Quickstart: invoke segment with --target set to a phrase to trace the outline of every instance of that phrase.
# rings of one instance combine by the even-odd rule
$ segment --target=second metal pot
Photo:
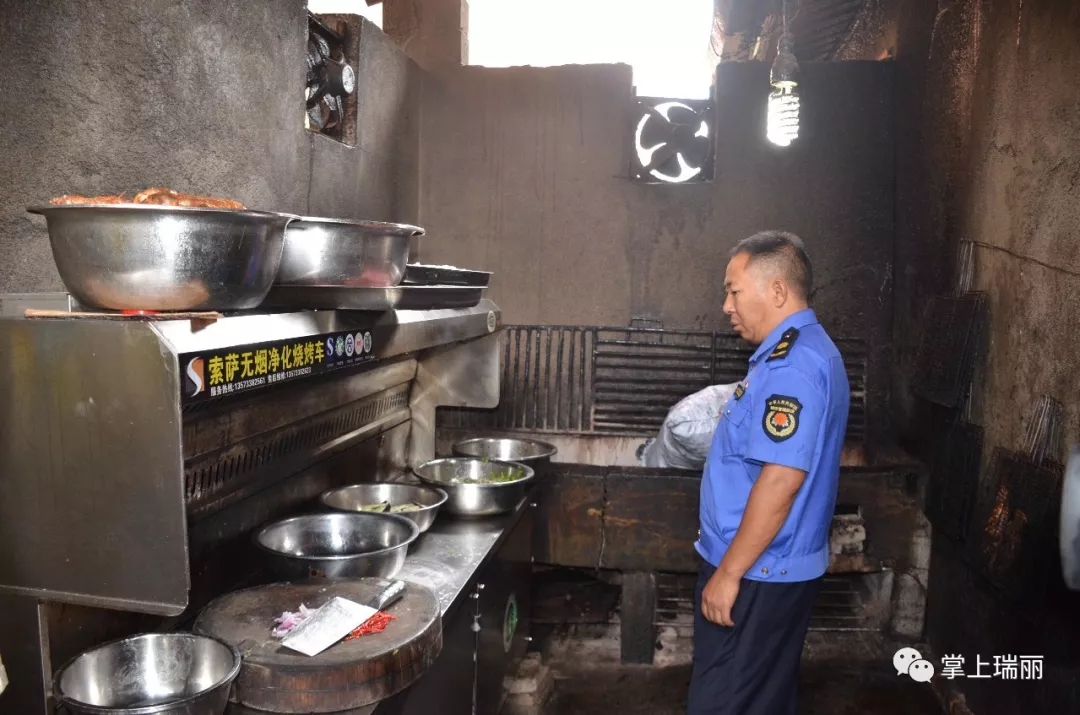
[[[321,502],[328,507],[339,511],[351,513],[362,513],[364,505],[389,503],[391,507],[412,503],[422,506],[418,509],[397,513],[415,523],[423,534],[434,522],[439,509],[447,500],[447,494],[441,489],[435,487],[389,482],[379,483],[360,483],[327,491],[320,498]]]
[[[413,469],[414,473],[421,481],[444,490],[449,498],[443,508],[449,513],[461,516],[490,516],[511,512],[522,501],[535,473],[530,467],[521,464],[471,458],[448,458],[432,460]],[[483,483],[483,479],[509,471],[519,478],[513,481]],[[462,480],[477,480],[481,483],[462,483]]]
[[[455,443],[452,448],[453,453],[457,456],[492,459],[523,464],[540,473],[544,473],[550,465],[552,457],[558,452],[554,445],[536,440],[513,438],[476,438]]]
[[[424,234],[424,230],[415,226],[400,224],[311,217],[304,217],[290,223],[286,231],[281,266],[274,284],[284,286],[396,287],[403,280],[409,255],[410,238]]]

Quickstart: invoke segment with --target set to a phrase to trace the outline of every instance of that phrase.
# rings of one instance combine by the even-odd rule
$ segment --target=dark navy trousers
[[[693,671],[689,695],[687,715],[795,715],[797,711],[797,687],[799,664],[813,606],[818,594],[822,579],[792,583],[766,582],[743,579],[732,612],[733,627],[722,627],[708,621],[701,612],[701,597],[705,585],[716,569],[703,561],[697,583],[695,605]]]

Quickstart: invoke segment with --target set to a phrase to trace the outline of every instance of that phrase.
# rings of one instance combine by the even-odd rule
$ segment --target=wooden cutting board
[[[243,655],[242,667],[229,699],[251,709],[273,713],[331,713],[370,705],[399,692],[423,675],[442,650],[441,610],[436,595],[426,587],[408,581],[403,597],[386,610],[397,618],[382,632],[339,643],[311,658],[285,648],[271,635],[275,618],[285,611],[298,611],[300,604],[316,609],[337,595],[366,605],[391,581],[371,578],[345,581],[271,584],[226,594],[210,603],[199,615],[194,627],[196,633],[213,636],[237,647]]]

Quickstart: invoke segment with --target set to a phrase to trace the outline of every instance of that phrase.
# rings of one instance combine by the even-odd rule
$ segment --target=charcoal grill
[[[684,397],[713,384],[729,384],[743,379],[753,350],[736,333],[586,326],[518,326],[506,327],[501,360],[501,393],[499,406],[493,410],[441,408],[440,427],[478,431],[522,430],[534,433],[589,434],[635,437],[655,436],[670,408]],[[866,437],[866,347],[862,340],[842,339],[835,341],[843,356],[852,392],[847,436],[849,441],[862,442]]]
[[[469,309],[391,312],[299,311],[228,315],[208,322],[137,317],[106,321],[75,314],[50,320],[0,316],[0,640],[6,665],[19,674],[44,673],[95,644],[137,632],[183,630],[210,600],[229,592],[273,579],[262,569],[249,536],[259,525],[319,508],[319,494],[358,481],[404,481],[408,468],[433,458],[436,405],[496,405],[498,390],[498,308],[487,300]],[[472,709],[474,696],[483,712],[501,694],[501,677],[511,656],[504,639],[513,638],[513,649],[524,650],[528,602],[523,601],[517,630],[503,630],[507,603],[527,592],[531,520],[528,500],[523,500],[512,515],[473,525],[436,523],[414,544],[398,577],[436,589],[444,612],[447,659],[439,658],[422,680],[427,689],[409,691],[413,709],[393,712],[432,712],[430,699],[423,708],[412,697],[449,698],[435,709],[448,715]],[[51,713],[44,688],[23,676],[4,700],[23,714]],[[63,301],[20,296],[20,308],[58,307]],[[466,692],[448,696],[447,683],[467,683]]]
[[[1055,529],[1059,518],[1064,467],[1054,457],[1060,453],[1061,428],[1063,408],[1059,402],[1045,395],[1039,397],[1033,418],[1029,423],[1023,454],[998,448],[995,452],[992,469],[986,488],[980,495],[978,517],[973,526],[977,531],[969,541],[967,553],[977,574],[997,588],[1007,601],[1023,601],[1027,604],[1042,604],[1050,580],[1052,556],[1057,550]]]
[[[998,448],[994,455],[992,467],[985,489],[981,492],[966,553],[975,572],[998,590],[1007,602],[1041,603],[1045,596],[1052,570],[1053,556],[1057,553],[1056,530],[1059,518],[1063,465],[1051,459],[1038,463],[1029,455]]]

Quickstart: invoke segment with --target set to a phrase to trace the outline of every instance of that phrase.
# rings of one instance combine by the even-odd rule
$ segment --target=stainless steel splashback
[[[189,604],[194,554],[254,527],[269,502],[310,497],[285,483],[319,463],[377,435],[393,435],[395,461],[419,460],[434,453],[432,423],[436,406],[494,407],[498,399],[498,308],[487,299],[473,309],[368,313],[330,311],[234,315],[207,324],[188,320],[162,322],[67,318],[52,320],[0,316],[0,592],[44,600],[168,616],[181,614]],[[36,307],[31,297],[19,296],[19,307]],[[55,299],[39,307],[56,309]]]

